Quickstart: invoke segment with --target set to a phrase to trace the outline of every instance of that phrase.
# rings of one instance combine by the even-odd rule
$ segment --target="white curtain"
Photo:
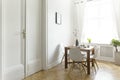
[[[108,44],[111,42],[112,38],[118,38],[116,26],[116,22],[115,20],[119,21],[118,20],[118,17],[116,20],[115,18],[113,10],[112,0],[92,0],[94,1],[87,2],[84,9],[84,17],[82,17],[82,21],[83,20],[81,24],[80,19],[79,22],[81,25],[82,23],[82,30],[80,26],[79,28],[83,31],[80,32],[82,32],[81,39],[82,42],[87,42],[87,38],[91,38],[92,39],[92,43]],[[118,16],[120,17],[117,12],[117,11],[116,9],[117,18]],[[119,28],[118,26],[117,28]]]
[[[73,21],[74,25],[74,30],[78,30],[78,35],[77,36],[79,40],[80,43],[81,41],[80,42],[82,34],[83,29],[82,31],[83,27],[83,21],[84,11],[84,7],[86,3],[86,0],[75,0],[74,3],[74,21],[73,19],[74,23]]]
[[[120,39],[120,0],[113,0],[113,4],[114,10],[115,14],[114,12],[115,16],[116,22],[117,31],[119,39]]]

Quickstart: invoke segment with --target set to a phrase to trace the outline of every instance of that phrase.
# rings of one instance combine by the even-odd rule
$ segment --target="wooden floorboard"
[[[41,71],[30,76],[23,80],[120,80],[120,66],[116,65],[113,63],[108,62],[98,61],[99,69],[96,69],[96,71],[93,67],[91,70],[91,74],[89,75],[88,75],[81,71],[81,72],[77,69],[73,69],[73,71],[69,74],[68,75],[69,67],[68,69],[64,69],[64,63],[60,64],[53,68],[45,71]]]

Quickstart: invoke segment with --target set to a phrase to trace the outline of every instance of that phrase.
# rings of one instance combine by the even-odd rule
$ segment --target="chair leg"
[[[61,64],[65,56],[65,53],[62,58],[61,62]]]
[[[79,63],[79,69],[81,77],[84,77],[83,76],[81,68],[82,67],[84,71],[86,70],[85,69],[82,63]],[[80,79],[83,80],[82,78]],[[85,72],[85,73],[86,73],[87,72]]]
[[[98,65],[95,59],[94,58],[94,63],[95,63],[98,69],[99,69]]]
[[[86,74],[86,71],[84,67],[84,64],[82,63],[81,62],[82,66],[82,67]]]
[[[92,59],[92,67],[96,66],[94,64],[94,59]]]
[[[78,66],[79,64],[79,70],[81,74],[81,64],[79,62]]]
[[[70,73],[73,69],[74,63],[72,63],[69,70],[68,74],[70,74]]]

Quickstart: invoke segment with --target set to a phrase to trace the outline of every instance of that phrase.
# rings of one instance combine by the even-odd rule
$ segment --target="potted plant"
[[[117,47],[120,46],[120,41],[115,39],[113,39],[112,38],[111,43],[115,48],[115,64],[120,65],[120,52],[119,52]]]
[[[89,44],[86,46],[89,47],[92,40],[91,38],[87,38],[87,40]]]
[[[115,49],[117,53],[118,51],[117,47],[120,46],[120,41],[115,39],[112,39],[111,43],[115,48]]]
[[[91,38],[87,38],[88,43],[91,43],[92,39],[91,41]]]

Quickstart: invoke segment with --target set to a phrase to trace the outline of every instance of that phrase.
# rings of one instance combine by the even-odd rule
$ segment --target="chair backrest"
[[[94,58],[96,58],[98,54],[99,48],[97,45],[95,46],[94,47]]]
[[[71,48],[69,51],[69,57],[74,61],[82,61],[84,56],[85,55],[81,54],[80,48],[76,48],[78,47],[74,48]]]

